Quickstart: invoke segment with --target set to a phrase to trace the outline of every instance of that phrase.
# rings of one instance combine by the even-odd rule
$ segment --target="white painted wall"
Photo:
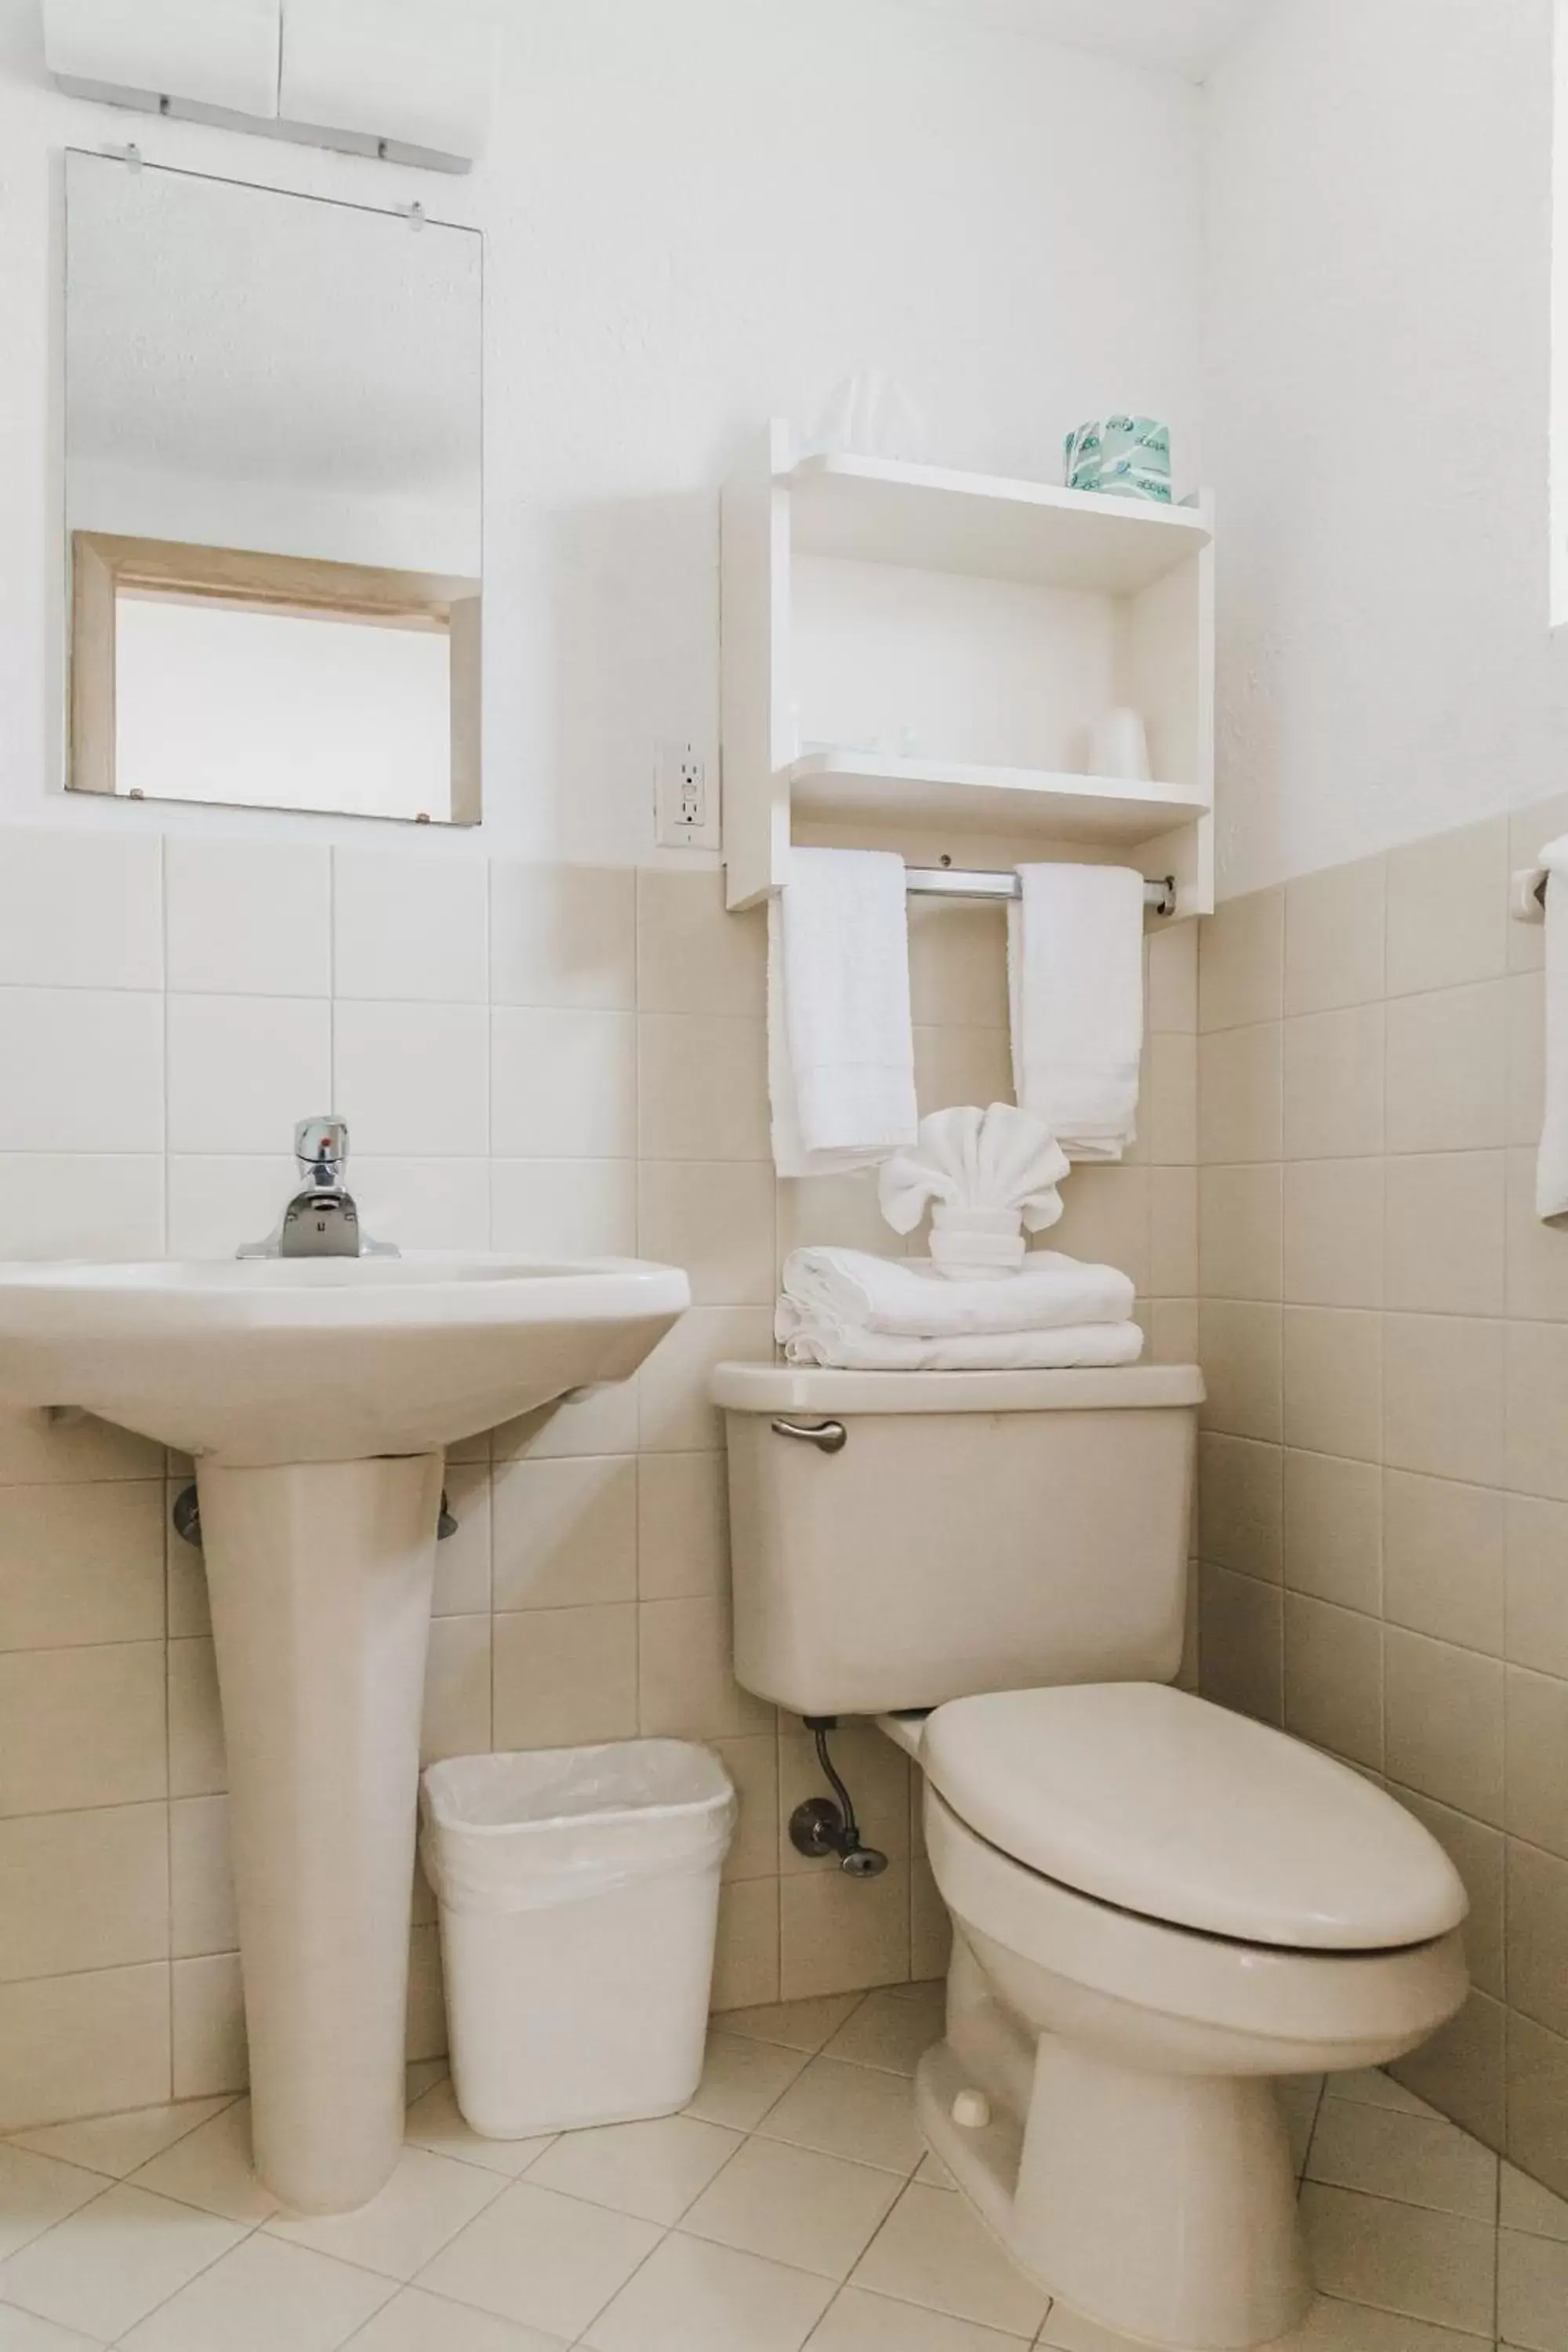
[[[1205,435],[1220,502],[1220,890],[1230,896],[1544,797],[1560,789],[1568,746],[1568,642],[1549,631],[1548,373],[1550,330],[1552,0],[1274,0],[1208,84],[1209,340]]]
[[[868,362],[891,367],[926,412],[933,457],[1058,479],[1061,433],[1079,418],[1123,404],[1171,416],[1183,488],[1199,478],[1200,94],[1180,82],[969,18],[859,0],[518,0],[509,12],[496,142],[485,165],[465,183],[110,111],[50,93],[41,73],[35,0],[0,0],[0,822],[134,824],[138,813],[59,793],[58,150],[136,138],[151,159],[380,204],[421,200],[437,215],[488,230],[486,823],[483,840],[420,841],[426,855],[494,850],[620,863],[651,856],[651,761],[657,740],[693,736],[717,761],[717,488],[737,438],[771,412],[809,416],[838,377]],[[299,832],[305,819],[190,810],[174,821],[199,831]],[[353,830],[321,819],[312,838]]]

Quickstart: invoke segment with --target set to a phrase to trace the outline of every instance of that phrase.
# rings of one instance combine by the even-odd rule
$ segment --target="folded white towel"
[[[931,1258],[942,1274],[963,1280],[1004,1276],[1018,1270],[1026,1256],[1021,1224],[1037,1233],[1055,1223],[1064,1213],[1057,1185],[1069,1171],[1068,1161],[1041,1120],[1007,1104],[994,1104],[983,1110],[972,1106],[940,1110],[921,1119],[916,1149],[894,1154],[879,1170],[879,1196],[883,1216],[897,1233],[913,1231],[930,1202],[934,1202]]]
[[[868,1167],[914,1139],[917,1130],[904,863],[893,853],[797,848],[791,855],[788,880],[768,906],[768,1047],[773,1159],[780,1175],[801,1176]]]
[[[1021,1272],[1002,1280],[957,1281],[942,1276],[928,1260],[887,1258],[850,1248],[815,1246],[794,1251],[784,1262],[777,1337],[786,1340],[808,1326],[827,1341],[875,1336],[926,1339],[942,1337],[1031,1333],[1060,1327],[1123,1322],[1131,1318],[1134,1301],[1133,1282],[1121,1271],[1046,1250],[1028,1254]]]
[[[1538,1157],[1536,1202],[1538,1215],[1548,1222],[1568,1220],[1568,837],[1566,834],[1543,847],[1538,860],[1548,875],[1545,901],[1545,1098],[1542,1131]]]
[[[1130,868],[1048,863],[1020,867],[1022,896],[1008,909],[1009,978],[1015,1090],[1019,1104],[1047,1124],[1070,1160],[1117,1160],[1134,1138],[1143,1022],[1142,961],[1142,877]]]
[[[787,1361],[858,1370],[1041,1370],[1134,1363],[1142,1354],[1144,1336],[1137,1325],[1123,1321],[1009,1333],[960,1334],[936,1338],[900,1338],[862,1330],[840,1339],[828,1338],[818,1327],[803,1327],[783,1336]]]

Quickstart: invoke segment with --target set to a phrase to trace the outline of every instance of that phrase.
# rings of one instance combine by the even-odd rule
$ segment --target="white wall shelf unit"
[[[946,855],[965,867],[1011,864],[1025,856],[1103,856],[1176,877],[1180,914],[1213,908],[1213,520],[1209,496],[1172,509],[1000,478],[850,456],[795,456],[788,428],[776,421],[759,436],[725,486],[722,512],[723,837],[730,907],[752,906],[783,885],[792,846],[818,840],[898,849],[913,862]],[[1143,783],[1084,772],[1093,721],[1119,703],[1143,714],[1158,781]]]

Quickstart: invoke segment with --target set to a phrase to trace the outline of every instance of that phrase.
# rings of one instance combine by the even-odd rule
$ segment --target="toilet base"
[[[997,2003],[987,2001],[968,2010],[959,2027],[964,2055],[945,2041],[924,2054],[916,2076],[917,2111],[930,2143],[1016,2263],[1066,2305],[1119,2335],[1181,2352],[1239,2352],[1289,2333],[1311,2298],[1284,2124],[1268,2079],[1153,2074],[1125,2067],[1051,2034],[1042,2035],[1035,2054],[1024,2124],[1015,2097],[1025,2036]],[[952,2119],[958,2093],[983,2089],[991,2119],[970,2129]]]

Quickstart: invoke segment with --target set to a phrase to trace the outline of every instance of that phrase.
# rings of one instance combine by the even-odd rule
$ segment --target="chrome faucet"
[[[238,1258],[325,1256],[399,1256],[396,1244],[374,1241],[362,1231],[357,1206],[343,1180],[350,1146],[347,1123],[331,1115],[301,1121],[295,1130],[295,1153],[302,1184],[284,1208],[278,1228],[267,1240],[240,1247]]]

